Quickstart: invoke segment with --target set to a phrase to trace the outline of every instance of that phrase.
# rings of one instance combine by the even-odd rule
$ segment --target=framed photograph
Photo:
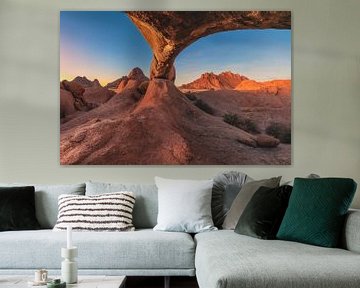
[[[292,100],[291,11],[60,11],[60,164],[65,165],[291,165],[292,140],[291,105]]]

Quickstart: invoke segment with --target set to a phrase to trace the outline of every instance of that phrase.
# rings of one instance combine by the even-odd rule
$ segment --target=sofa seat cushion
[[[248,287],[255,288],[271,287],[276,288],[303,288],[307,287],[320,288],[357,287],[360,282],[360,254],[340,249],[318,247],[300,243],[277,240],[263,240],[237,234],[232,231],[224,230],[212,232],[202,233],[195,236],[195,240],[197,247],[195,261],[196,274],[200,288],[244,288]]]
[[[182,269],[194,269],[194,261],[195,245],[191,236],[185,233],[152,231],[152,229],[145,229],[131,232],[73,232],[73,244],[78,247],[78,256],[77,260],[79,269]],[[60,253],[62,247],[66,247],[66,232],[60,232],[49,230],[32,230],[30,231],[1,232],[0,239],[0,269],[37,269],[41,268],[52,269],[60,269],[62,259]]]

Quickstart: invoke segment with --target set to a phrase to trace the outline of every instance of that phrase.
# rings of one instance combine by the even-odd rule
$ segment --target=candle
[[[67,249],[73,248],[72,247],[72,226],[68,225],[70,226],[67,226]]]

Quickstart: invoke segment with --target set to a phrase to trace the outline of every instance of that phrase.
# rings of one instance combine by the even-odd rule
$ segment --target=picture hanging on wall
[[[291,109],[291,11],[285,11],[119,11],[60,11],[60,164],[66,165],[290,165],[292,148]]]

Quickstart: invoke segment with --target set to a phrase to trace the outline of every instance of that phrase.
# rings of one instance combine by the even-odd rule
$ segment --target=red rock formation
[[[72,81],[71,82],[66,80],[62,81],[63,88],[65,89],[73,94],[74,97],[80,98],[84,94],[85,90],[81,85],[76,82]]]
[[[150,81],[145,95],[137,101],[133,95],[137,93],[137,89],[127,89],[111,98],[108,102],[99,107],[63,124],[61,128],[61,164],[68,164],[210,164],[271,164],[288,161],[289,149],[281,144],[270,154],[267,149],[255,148],[258,144],[256,137],[226,123],[219,117],[212,116],[204,112],[195,106],[169,80],[155,79]]]
[[[235,88],[235,90],[242,91],[255,91],[262,90],[263,88],[263,86],[261,82],[258,82],[254,80],[249,80],[251,79],[244,81],[243,82],[238,84]]]
[[[96,79],[93,81],[90,80],[85,77],[86,76],[80,77],[82,76],[77,76],[70,82],[74,82],[81,85],[83,88],[96,87],[101,87],[101,85],[98,80],[99,79]]]
[[[233,89],[243,81],[248,80],[248,78],[239,74],[235,74],[229,71],[219,73],[221,74],[217,75],[212,72],[203,74],[197,79],[190,83],[182,85],[180,88],[183,89],[207,89],[205,90],[212,89],[216,90],[223,89]]]
[[[248,80],[240,83],[235,87],[236,90],[241,91],[260,91],[265,92],[271,94],[280,95],[278,94],[286,95],[290,95],[291,93],[291,80],[273,80],[269,81],[259,82],[252,80]]]
[[[171,80],[175,80],[175,72],[173,64],[178,54],[186,47],[195,41],[200,38],[217,32],[242,29],[265,29],[269,28],[280,29],[291,29],[291,11],[215,11],[207,12],[199,11],[195,12],[185,11],[180,12],[170,11],[132,11],[127,13],[132,21],[138,28],[152,48],[154,55],[151,66],[150,78],[162,78]]]
[[[123,77],[117,79],[113,81],[108,83],[105,87],[105,88],[110,89],[116,89],[119,85],[127,76],[123,76]]]
[[[126,89],[130,89],[137,88],[142,82],[150,80],[144,75],[144,74],[142,70],[140,68],[136,67],[137,68],[132,69],[128,75],[121,78],[122,80],[119,84],[117,88],[115,90],[118,94]]]
[[[112,96],[116,94],[115,92],[101,86],[98,80],[91,81],[84,77],[77,76],[74,80],[70,81],[65,80],[60,83],[61,109],[61,113],[62,117],[73,113],[77,111],[87,111],[96,107],[108,101]],[[69,108],[73,106],[74,109]]]
[[[68,82],[70,81],[65,80],[61,82],[61,86],[65,88],[62,90],[65,90],[71,93],[73,97],[73,104],[75,108],[75,110],[80,111],[87,111],[93,107],[89,106],[86,102],[83,97],[85,90],[81,85],[74,81]]]
[[[281,142],[277,139],[271,136],[263,134],[261,134],[256,136],[256,140],[258,147],[270,148],[277,147],[280,143]]]
[[[83,99],[84,99],[86,103],[94,104],[94,106],[98,106],[106,102],[113,96],[117,93],[104,87],[100,87],[94,86],[95,87],[90,87],[85,89],[85,91],[83,95]]]
[[[277,95],[280,93],[290,95],[291,91],[291,80],[275,80],[260,82],[255,81],[250,79],[245,76],[228,71],[220,73],[221,74],[217,75],[212,72],[203,73],[199,78],[187,84],[184,84],[179,87],[182,89],[197,90],[218,90],[225,89],[229,90],[234,89],[240,91],[259,91]]]
[[[74,98],[71,92],[68,91],[64,89],[60,89],[60,117],[63,118],[76,112],[76,110],[74,104]]]

